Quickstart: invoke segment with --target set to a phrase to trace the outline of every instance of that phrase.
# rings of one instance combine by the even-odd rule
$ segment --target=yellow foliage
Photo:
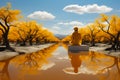
[[[110,26],[111,24],[110,31],[111,33],[116,34],[120,31],[120,18],[117,16],[113,15],[112,17],[111,15]]]
[[[101,18],[102,16],[101,21],[103,22],[108,20],[108,16],[104,14],[101,14]]]
[[[66,37],[62,39],[62,42],[70,42],[71,40],[71,35],[70,35],[66,36]]]
[[[14,25],[17,27],[12,27],[9,33],[9,39],[10,41],[14,41],[21,40],[19,41],[27,39],[31,37],[35,37],[31,40],[34,41],[35,41],[35,38],[40,38],[40,40],[44,41],[46,39],[48,41],[52,41],[50,42],[55,41],[56,41],[56,42],[60,40],[54,36],[52,32],[48,31],[48,30],[43,28],[41,24],[40,25],[35,22],[37,21],[31,21],[27,22],[21,21],[23,22],[18,22]]]
[[[0,8],[0,18],[3,20],[8,19],[5,21],[9,22],[9,23],[14,21],[17,20],[20,13],[20,10],[13,10],[11,9],[11,5],[9,3],[7,6],[3,7]]]

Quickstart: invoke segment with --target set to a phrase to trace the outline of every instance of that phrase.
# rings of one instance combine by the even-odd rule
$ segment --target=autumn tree
[[[16,37],[12,37],[18,42],[21,43],[22,46],[25,46],[28,41],[29,45],[33,45],[33,42],[36,42],[36,44],[42,43],[43,41],[43,43],[59,41],[59,39],[54,36],[53,33],[48,30],[43,28],[41,24],[39,24],[35,21],[26,21],[28,22],[23,21],[21,22],[16,23],[16,26],[18,27],[14,27],[10,33],[9,35],[11,36],[14,34],[15,36],[16,34]],[[11,39],[13,40],[11,37],[8,39],[12,40]],[[12,35],[10,35],[11,33]],[[17,41],[16,39],[17,37]]]
[[[47,37],[50,36],[49,31],[47,29],[43,29],[40,33],[39,36],[38,36],[41,43],[47,43]]]
[[[18,20],[18,16],[20,13],[20,11],[19,10],[15,10],[11,9],[11,5],[9,3],[7,6],[3,7],[0,8],[0,27],[1,25],[0,30],[2,32],[2,36],[4,43],[3,41],[4,45],[5,43],[6,49],[11,49],[9,50],[13,49],[11,48],[9,43],[8,36],[10,28],[10,27],[14,26],[14,21]]]
[[[2,44],[2,32],[0,30],[0,44]],[[1,27],[1,26],[0,25],[0,27]]]
[[[104,14],[103,15],[102,13],[101,18],[97,19],[96,22],[97,23],[99,28],[105,33],[109,35],[112,39],[111,38],[112,46],[111,48],[115,50],[120,48],[120,17],[114,15],[112,16],[108,16]],[[104,25],[106,22],[106,26]]]
[[[19,38],[19,34],[17,32],[17,28],[19,27],[11,27],[10,32],[9,30],[8,38],[10,42],[15,43],[16,43]]]
[[[28,34],[27,36],[28,32],[27,33],[28,29],[25,22],[20,22],[16,25],[18,26],[14,29],[16,29],[15,33],[16,31],[19,37],[17,40],[17,44],[18,43],[20,42],[20,46],[21,45],[25,46],[28,39]],[[22,42],[22,43],[21,44],[21,42]]]
[[[16,34],[14,33],[17,33],[19,37],[17,40],[18,42],[22,42],[21,46],[22,45],[25,46],[27,41],[28,41],[30,45],[32,45],[33,39],[37,36],[39,31],[40,31],[40,27],[42,26],[39,26],[35,21],[23,22],[25,21],[21,22],[20,22],[15,25],[18,26],[14,29],[17,29],[15,31],[10,33],[11,34],[12,33]]]
[[[30,45],[34,44],[32,43],[34,38],[38,35],[40,35],[38,33],[40,30],[39,24],[38,26],[37,23],[33,21],[32,23],[32,21],[27,23],[29,24],[25,26],[29,27],[28,28],[28,33],[27,31],[28,35],[28,40]]]
[[[69,43],[71,40],[71,35],[69,35],[64,38],[62,40],[63,43]]]
[[[42,43],[55,42],[59,42],[59,39],[56,37],[55,37],[53,33],[46,29],[42,28],[38,33],[38,34],[35,39],[36,39],[36,42],[37,44]]]
[[[47,30],[46,33],[45,37],[46,36],[47,36],[45,40],[45,42],[58,42],[60,40],[56,37],[55,37],[53,33]]]
[[[108,44],[106,43],[111,44],[112,39],[108,34],[103,32],[104,31],[99,30],[101,31],[97,34],[97,38],[96,41],[98,42]]]
[[[95,40],[97,39],[97,35],[100,31],[100,29],[95,26],[97,25],[93,23],[93,24],[87,26],[88,28],[88,34],[85,34],[90,37],[91,46],[95,46]]]

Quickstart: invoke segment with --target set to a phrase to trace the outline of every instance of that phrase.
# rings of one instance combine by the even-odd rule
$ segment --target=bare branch
[[[7,20],[9,16],[8,14],[5,19],[5,25],[7,26],[7,30],[9,30],[10,26],[8,24]]]
[[[4,35],[4,33],[5,33],[3,29],[1,27],[0,29]]]
[[[100,23],[97,24],[99,24],[99,28],[104,32],[108,34],[114,38],[116,37],[108,31],[105,31]]]
[[[0,22],[0,25],[5,29],[3,30],[7,31],[6,27],[1,23],[3,22]]]

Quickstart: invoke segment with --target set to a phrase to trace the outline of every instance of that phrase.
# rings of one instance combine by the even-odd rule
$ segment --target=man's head
[[[78,31],[78,27],[74,27],[74,31]]]
[[[74,72],[77,73],[78,73],[78,68],[76,68],[78,67],[74,68]]]

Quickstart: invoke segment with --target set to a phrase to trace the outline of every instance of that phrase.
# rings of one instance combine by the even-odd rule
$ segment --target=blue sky
[[[12,4],[12,8],[21,10],[22,14],[25,18],[29,18],[31,20],[35,20],[39,23],[42,23],[44,26],[46,28],[53,32],[55,34],[69,34],[74,30],[72,30],[74,26],[82,27],[89,23],[90,23],[94,22],[94,18],[95,19],[102,13],[104,13],[110,15],[115,14],[119,16],[120,16],[120,9],[119,4],[120,6],[120,0],[0,0],[0,7],[5,6],[7,2],[10,2]]]

